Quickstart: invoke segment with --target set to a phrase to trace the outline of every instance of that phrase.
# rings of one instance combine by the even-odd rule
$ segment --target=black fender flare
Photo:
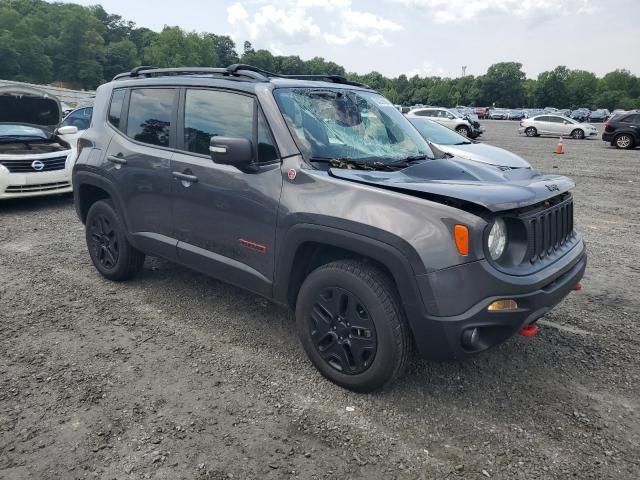
[[[102,174],[83,169],[76,168],[73,173],[74,197],[74,203],[77,215],[84,224],[85,220],[82,215],[82,209],[80,195],[82,185],[90,185],[104,190],[110,197],[119,216],[123,221],[125,225],[125,233],[129,241],[135,246],[137,243],[130,231],[128,217],[121,197],[117,192],[118,190],[114,183],[107,178]]]
[[[294,225],[287,230],[277,249],[273,290],[273,296],[276,301],[284,305],[288,304],[291,273],[294,267],[294,259],[299,248],[304,244],[310,242],[340,248],[371,259],[383,265],[393,276],[410,328],[414,330],[415,322],[420,322],[427,313],[425,307],[432,300],[423,297],[427,292],[421,292],[415,275],[425,274],[425,268],[418,254],[406,241],[387,232],[382,233],[383,238],[377,239],[371,236],[349,230],[324,225],[303,223]],[[362,227],[366,229],[372,229],[371,225]]]

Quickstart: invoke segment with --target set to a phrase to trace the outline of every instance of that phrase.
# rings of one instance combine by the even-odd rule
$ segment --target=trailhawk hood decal
[[[567,177],[555,175],[542,175],[532,169],[520,169],[506,170],[472,161],[458,158],[427,161],[395,172],[340,169],[332,168],[328,173],[337,178],[397,190],[421,192],[470,202],[486,208],[491,211],[501,211],[525,207],[555,196],[572,189],[576,185]]]
[[[0,123],[21,124],[27,124],[47,127],[53,130],[58,126],[62,119],[62,112],[59,100],[55,97],[50,95],[45,92],[35,88],[18,86],[6,86],[0,88]]]

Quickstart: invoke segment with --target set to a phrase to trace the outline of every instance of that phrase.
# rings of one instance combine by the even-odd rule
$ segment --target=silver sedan
[[[487,164],[496,166],[505,169],[531,169],[531,165],[527,161],[515,154],[500,148],[486,144],[480,143],[465,137],[437,123],[425,118],[415,117],[407,117],[409,120],[424,138],[438,149],[453,156]]]
[[[598,136],[598,131],[593,125],[585,123],[581,123],[573,119],[560,115],[548,114],[544,114],[527,119],[521,120],[518,132],[529,137],[534,137],[542,135],[565,136],[569,136],[577,139],[581,139]]]

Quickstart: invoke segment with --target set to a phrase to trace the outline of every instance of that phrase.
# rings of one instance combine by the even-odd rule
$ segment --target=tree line
[[[227,66],[234,63],[247,63],[276,73],[299,74],[338,74],[366,84],[381,92],[394,103],[405,105],[419,104],[445,106],[472,105],[514,108],[523,107],[591,108],[626,109],[640,108],[640,78],[626,70],[618,69],[599,78],[589,71],[569,69],[563,65],[542,73],[535,79],[528,79],[519,62],[504,62],[491,65],[483,76],[469,75],[457,78],[406,76],[388,78],[376,71],[363,75],[347,72],[344,67],[320,57],[304,60],[297,56],[274,55],[265,49],[254,49],[250,42],[244,42],[240,52],[230,36],[185,31],[176,26],[166,26],[160,33],[137,25],[117,15],[107,13],[101,5],[88,7],[72,4],[48,3],[41,0],[0,0],[0,78],[44,84],[59,81],[74,84],[86,89],[94,89],[117,74],[142,64],[163,67],[194,66]]]

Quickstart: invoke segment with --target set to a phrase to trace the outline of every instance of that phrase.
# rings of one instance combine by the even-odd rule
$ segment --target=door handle
[[[107,160],[113,163],[121,165],[124,165],[128,163],[126,159],[118,156],[114,156],[111,155],[107,156]]]
[[[172,175],[176,178],[183,181],[191,183],[197,183],[198,181],[198,177],[194,175],[178,172],[172,172]]]

